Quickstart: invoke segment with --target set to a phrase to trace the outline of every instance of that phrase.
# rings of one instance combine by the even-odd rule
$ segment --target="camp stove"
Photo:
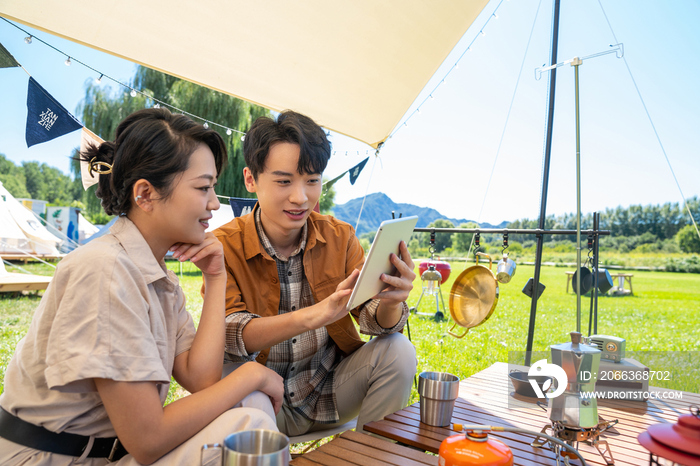
[[[556,438],[577,449],[580,442],[593,445],[608,465],[615,465],[608,442],[600,436],[619,421],[601,421],[598,415],[595,394],[595,378],[587,375],[597,373],[600,365],[601,352],[598,348],[583,343],[581,333],[571,332],[571,343],[550,346],[552,364],[560,367],[566,375],[566,380],[558,380],[559,384],[566,383],[566,389],[557,396],[548,399],[548,412],[551,423],[546,425],[540,433]],[[568,466],[570,458],[574,458],[571,452],[565,451],[563,447],[543,437],[537,437],[531,446],[544,447],[548,444],[556,454],[557,466],[561,457]]]
[[[597,426],[589,428],[578,428],[564,425],[563,423],[556,421],[546,425],[541,431],[542,434],[546,434],[558,439],[578,450],[580,441],[592,446],[596,449],[607,465],[614,465],[614,459],[608,443],[606,440],[600,438],[601,434],[608,430],[618,423],[618,419],[613,421],[600,421]],[[563,458],[564,464],[569,465],[569,459],[574,459],[575,457],[571,452],[564,450],[561,446],[541,437],[537,437],[531,444],[533,447],[546,448],[549,443],[549,448],[555,453],[558,466],[561,464],[560,458]]]

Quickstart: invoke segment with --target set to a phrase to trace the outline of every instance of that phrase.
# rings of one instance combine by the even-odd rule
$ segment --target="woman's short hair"
[[[300,146],[300,154],[297,169],[299,173],[320,174],[325,170],[331,154],[331,145],[324,130],[309,117],[287,109],[278,116],[276,121],[268,117],[260,117],[253,124],[245,136],[243,149],[246,164],[255,179],[264,171],[266,160],[270,149],[275,143],[286,142],[296,144]]]
[[[150,108],[137,111],[126,118],[118,125],[114,142],[105,142],[98,146],[93,145],[80,155],[81,160],[88,162],[104,162],[112,166],[111,174],[99,174],[99,183],[96,192],[106,213],[112,215],[126,215],[131,207],[132,188],[137,180],[144,179],[151,183],[158,192],[162,199],[167,199],[173,191],[173,182],[178,174],[187,170],[191,154],[195,151],[199,144],[206,144],[214,155],[217,173],[221,174],[227,160],[227,154],[225,144],[221,136],[215,131],[195,122],[185,115],[173,114],[165,108]]]

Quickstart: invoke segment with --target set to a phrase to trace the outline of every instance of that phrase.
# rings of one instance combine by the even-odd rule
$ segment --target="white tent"
[[[209,221],[209,226],[206,231],[212,231],[217,228],[233,220],[234,218],[234,214],[232,209],[230,205],[222,203],[219,209],[211,212],[213,217]]]
[[[78,213],[79,244],[84,244],[84,242],[94,234],[101,230],[96,226],[87,220],[82,214],[83,213]]]
[[[486,5],[489,0],[353,0],[349,1],[293,0],[252,1],[248,0],[215,0],[204,2],[177,0],[132,0],[108,1],[74,0],[67,2],[43,0],[3,0],[0,4],[0,15],[30,26],[278,111],[292,109],[308,115],[327,128],[352,137],[376,147],[387,138],[414,100]]]
[[[21,254],[50,255],[59,255],[61,240],[49,232],[36,217],[9,193],[0,182],[0,254],[14,255]]]

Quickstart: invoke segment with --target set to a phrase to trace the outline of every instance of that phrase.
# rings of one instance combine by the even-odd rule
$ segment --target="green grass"
[[[700,392],[700,283],[700,275],[662,272],[632,271],[635,295],[622,297],[600,296],[598,307],[598,333],[625,338],[627,352],[654,352],[634,355],[655,370],[673,370],[671,380],[663,384],[654,382],[658,386]],[[410,315],[410,335],[417,349],[419,371],[447,371],[464,379],[498,361],[507,362],[514,352],[525,351],[530,310],[530,299],[521,292],[526,281],[534,275],[534,267],[521,265],[510,283],[500,285],[500,299],[489,321],[469,331],[461,340],[448,335],[452,320],[437,324],[429,317]],[[576,330],[576,296],[570,291],[566,294],[566,267],[542,267],[541,282],[547,287],[538,303],[533,350],[545,352],[549,345],[569,341],[569,332]],[[40,300],[38,293],[24,296],[0,294],[0,391],[4,377],[4,372],[18,342],[27,331],[34,311]],[[188,308],[197,324],[201,308],[201,276],[193,264],[183,264],[181,284],[188,298]],[[450,278],[441,288],[446,302],[446,313],[449,319],[449,295],[452,284],[465,267],[464,262],[453,262]],[[587,334],[589,303],[588,297],[582,297],[582,333]],[[421,280],[417,278],[408,301],[410,307],[416,304],[421,291]],[[52,269],[42,264],[28,264],[23,267],[35,273],[52,274]],[[433,297],[424,297],[419,311],[434,313],[435,305]],[[169,399],[177,398],[186,393],[173,383]],[[168,267],[179,274],[180,266],[177,262],[169,262]],[[414,389],[411,401],[417,401],[417,394]],[[460,334],[465,330],[458,326],[454,331]],[[665,352],[685,352],[679,354]]]

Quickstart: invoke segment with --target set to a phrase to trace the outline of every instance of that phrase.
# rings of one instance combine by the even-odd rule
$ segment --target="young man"
[[[412,287],[414,265],[404,242],[400,247],[400,258],[392,253],[391,260],[397,270],[395,276],[381,276],[387,287],[380,294],[352,311],[362,333],[377,336],[364,344],[345,307],[364,260],[364,252],[351,226],[334,218],[313,212],[322,191],[321,177],[330,156],[330,144],[323,129],[306,116],[286,110],[275,120],[266,117],[256,120],[246,135],[244,145],[246,166],[243,173],[247,191],[257,193],[258,203],[252,213],[236,219],[214,232],[223,245],[228,276],[226,302],[226,350],[228,362],[240,363],[254,359],[272,369],[284,378],[285,391],[282,409],[276,418],[279,430],[293,436],[342,424],[358,416],[357,430],[362,431],[363,425],[402,408],[407,404],[417,364],[413,345],[400,333],[408,316],[406,300]]]

